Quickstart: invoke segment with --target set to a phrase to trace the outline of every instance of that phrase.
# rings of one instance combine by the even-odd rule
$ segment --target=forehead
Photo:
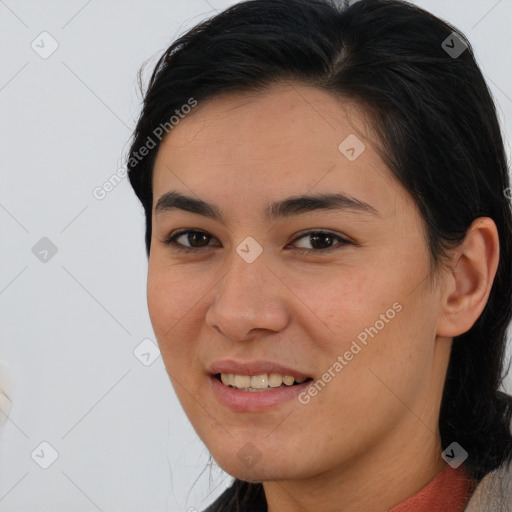
[[[352,101],[343,100],[317,88],[296,84],[278,84],[262,91],[232,93],[214,97],[198,104],[189,116],[180,122],[164,140],[161,146],[178,150],[185,146],[204,145],[204,150],[218,154],[229,145],[229,157],[246,156],[249,152],[254,157],[263,159],[268,155],[286,157],[286,147],[303,148],[305,152],[310,149],[317,149],[320,145],[325,155],[338,157],[338,144],[348,135],[357,131],[361,132],[360,138],[367,137],[371,125],[362,108]]]
[[[398,182],[386,167],[374,147],[371,122],[365,110],[353,102],[339,98],[317,88],[295,84],[281,84],[257,93],[226,94],[201,103],[165,137],[158,151],[153,175],[154,202],[168,189],[180,189],[189,195],[191,191],[202,198],[247,205],[258,198],[267,202],[286,196],[303,194],[311,191],[320,193],[341,191],[374,205],[376,209],[385,210],[396,201],[395,194],[405,194]]]

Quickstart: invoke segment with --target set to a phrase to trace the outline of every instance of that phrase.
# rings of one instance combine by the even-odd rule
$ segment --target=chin
[[[242,480],[252,483],[261,483],[267,481],[284,480],[293,479],[299,477],[297,473],[297,466],[293,462],[290,457],[275,457],[268,451],[269,455],[253,452],[249,445],[244,449],[227,453],[217,453],[211,451],[212,456],[219,467],[224,471],[233,477]]]
[[[282,480],[289,479],[291,475],[287,473],[276,472],[272,471],[272,468],[267,469],[259,464],[252,468],[248,468],[238,463],[234,462],[226,464],[221,464],[216,461],[223,470],[234,478],[251,483],[262,483],[267,481]]]

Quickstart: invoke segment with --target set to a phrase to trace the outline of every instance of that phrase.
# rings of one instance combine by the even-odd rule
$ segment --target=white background
[[[207,469],[208,453],[195,434],[174,395],[160,357],[146,367],[133,354],[134,349],[147,337],[154,342],[145,299],[146,262],[142,209],[125,179],[100,202],[92,193],[122,167],[140,104],[135,75],[143,62],[152,57],[151,64],[176,37],[197,22],[236,2],[224,0],[151,1],[81,0],[64,1],[0,0],[0,215],[1,237],[0,289],[0,385],[11,398],[10,414],[0,433],[0,511],[50,511],[184,511],[191,507],[201,510],[221,492],[230,479],[215,466]],[[508,0],[424,0],[415,3],[452,22],[469,37],[497,102],[509,152],[512,117],[511,31],[512,5]],[[45,30],[58,42],[58,48],[47,60],[40,57],[30,45]],[[59,251],[44,264],[31,251],[43,236],[49,238]],[[38,445],[45,440],[58,452],[58,459],[45,471],[35,461],[50,463],[51,448]]]

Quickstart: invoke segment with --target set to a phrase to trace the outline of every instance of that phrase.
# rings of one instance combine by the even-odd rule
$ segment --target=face
[[[154,168],[152,234],[148,279],[148,303],[151,320],[169,376],[188,418],[218,464],[231,475],[250,481],[299,479],[347,468],[394,444],[394,448],[419,428],[426,430],[417,417],[428,417],[436,407],[442,385],[436,369],[441,365],[435,345],[439,295],[429,281],[429,260],[422,220],[410,196],[385,166],[371,142],[371,124],[361,107],[310,86],[281,84],[257,95],[240,94],[218,97],[197,106],[161,143]],[[192,199],[180,202],[178,194]]]

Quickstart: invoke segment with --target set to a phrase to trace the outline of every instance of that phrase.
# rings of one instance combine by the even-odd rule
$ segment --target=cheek
[[[172,327],[173,321],[177,321],[176,306],[179,305],[172,300],[172,294],[169,293],[166,285],[157,276],[154,272],[148,272],[147,295],[148,311],[154,331],[160,345],[163,341],[162,337],[165,332]]]
[[[305,322],[302,329],[309,329],[309,336],[314,342],[310,353],[318,355],[317,371],[336,373],[330,388],[342,392],[334,395],[324,393],[323,399],[338,402],[349,409],[369,400],[381,401],[382,392],[392,402],[397,400],[385,386],[401,391],[406,382],[410,384],[410,394],[414,395],[425,377],[425,366],[432,363],[435,334],[435,315],[426,313],[433,310],[432,299],[423,286],[418,286],[412,294],[411,288],[419,277],[411,275],[410,269],[389,267],[385,273],[377,269],[355,269],[351,272],[332,274],[330,282],[315,281],[321,285],[313,288],[309,280],[301,278],[302,288],[297,287],[293,290],[301,297],[311,310],[304,308],[308,316],[301,315]],[[343,395],[349,388],[351,396]]]
[[[150,319],[165,365],[171,377],[180,368],[172,363],[178,358],[182,362],[185,354],[178,355],[175,351],[182,347],[187,345],[180,342],[180,329],[186,318],[186,312],[185,305],[188,301],[186,289],[171,279],[169,273],[156,272],[153,268],[148,272],[147,291],[147,300]]]
[[[297,323],[303,323],[302,328],[309,333],[318,350],[330,353],[348,350],[352,340],[361,334],[361,338],[368,337],[365,330],[377,321],[381,322],[380,315],[391,309],[389,316],[394,315],[393,304],[396,299],[396,293],[390,293],[390,288],[382,276],[375,271],[354,267],[319,273],[315,275],[301,275],[289,276],[287,285],[293,292],[293,296],[298,298],[297,305]]]
[[[212,286],[208,280],[199,277],[183,267],[173,267],[166,265],[158,265],[154,263],[149,266],[147,284],[147,297],[148,309],[153,329],[166,367],[171,376],[175,376],[180,382],[191,379],[191,367],[199,364],[197,358],[199,334],[204,321],[206,301],[208,293]]]
[[[372,429],[379,425],[383,428],[390,425],[400,415],[407,414],[408,407],[414,409],[424,389],[428,389],[434,357],[435,322],[426,317],[424,308],[412,301],[400,301],[401,310],[393,309],[393,314],[387,309],[377,310],[378,315],[370,319],[357,334],[338,346],[338,352],[343,358],[343,368],[335,379],[329,396],[324,396],[327,403],[330,399],[338,405],[333,409],[351,412],[351,421],[360,426],[364,425],[366,415],[370,410],[373,423],[367,427]],[[338,420],[343,421],[343,413],[340,412]],[[384,321],[379,318],[380,312],[384,314]],[[331,361],[337,354],[331,353]]]
[[[155,331],[162,333],[172,330],[178,329],[181,323],[186,322],[186,318],[189,314],[193,315],[201,305],[201,300],[205,298],[209,288],[207,282],[182,267],[171,266],[155,261],[150,261],[147,282],[147,298],[149,314]]]

